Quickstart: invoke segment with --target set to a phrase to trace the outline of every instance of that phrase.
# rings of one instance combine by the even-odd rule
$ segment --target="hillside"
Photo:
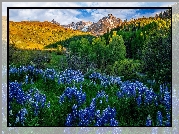
[[[26,21],[16,22],[10,21],[9,26],[9,34],[10,44],[15,44],[18,48],[25,49],[42,49],[46,46],[52,43],[59,41],[65,40],[74,36],[81,35],[87,35],[90,33],[86,33],[81,31],[69,29],[63,27],[52,23],[47,21],[42,22],[36,21]]]

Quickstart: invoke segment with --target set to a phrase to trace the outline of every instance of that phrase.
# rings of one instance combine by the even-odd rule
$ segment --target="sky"
[[[144,16],[147,17],[151,16],[155,16],[156,13],[160,13],[160,12],[165,10],[163,9],[10,9],[9,12],[9,20],[18,22],[21,21],[25,20],[40,21],[50,21],[53,19],[58,22],[62,25],[66,25],[71,23],[72,22],[87,21],[96,22],[100,19],[108,15],[108,14],[112,14],[116,17],[121,19],[124,21],[125,19],[129,20],[132,18],[139,18]],[[7,16],[7,7],[167,7],[172,5],[176,3],[177,2],[2,2],[2,16]]]

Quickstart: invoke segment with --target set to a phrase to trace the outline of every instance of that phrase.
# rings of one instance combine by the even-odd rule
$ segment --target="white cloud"
[[[93,7],[137,7],[141,6],[145,4],[145,2],[86,2],[82,5],[84,6]]]
[[[82,18],[78,18],[77,15],[79,15],[83,12],[73,9],[23,9],[12,9],[10,12],[10,20],[16,21],[29,20],[27,19],[33,20],[46,21],[44,20],[50,21],[54,19],[62,24],[68,24],[72,22],[76,22],[81,20],[88,21],[96,22],[97,21],[103,17],[108,15],[110,13],[117,17],[117,18],[121,18],[123,20],[127,18],[127,20],[129,16],[133,16],[133,18],[142,16],[144,16],[140,14],[136,14],[136,9],[127,9],[123,10],[117,9],[86,9],[87,13],[91,13],[91,16],[85,16]],[[3,2],[2,5],[2,15],[5,16],[7,15],[7,7],[58,7],[81,7],[79,6],[88,7],[137,7],[143,6],[141,7],[150,6],[155,6],[156,4],[161,6],[165,6],[167,4],[172,4],[172,2],[157,2],[159,3],[151,2]],[[149,14],[145,14],[145,16],[151,15]]]

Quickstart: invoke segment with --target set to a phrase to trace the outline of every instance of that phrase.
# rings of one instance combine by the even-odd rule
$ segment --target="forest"
[[[178,25],[179,14],[171,15],[171,10],[168,10],[156,17],[145,17],[122,22],[122,25],[100,36],[95,36],[89,33],[82,32],[78,30],[73,30],[54,25],[48,22],[9,22],[9,44],[8,48],[9,54],[9,95],[8,100],[9,122],[9,126],[128,126],[166,126],[171,127],[171,99],[172,77],[172,34],[177,34],[177,29],[173,31],[171,25]]]

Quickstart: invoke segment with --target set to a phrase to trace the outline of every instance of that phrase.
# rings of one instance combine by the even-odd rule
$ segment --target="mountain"
[[[104,35],[102,34],[107,33],[107,31],[117,27],[118,25],[119,27],[122,23],[122,20],[119,18],[117,18],[111,14],[108,14],[108,16],[104,17],[97,22],[98,23],[90,22],[91,21],[87,22],[83,21],[77,22],[78,23],[73,22],[67,25],[60,25],[65,28],[69,28],[75,30],[80,30],[85,32],[89,32],[94,35],[96,36],[100,35]],[[54,21],[54,19],[51,21],[55,24],[59,24],[58,22]]]
[[[104,35],[102,34],[106,33],[112,29],[117,27],[121,25],[122,24],[122,20],[119,18],[117,18],[111,14],[107,14],[109,15],[106,17],[104,17],[97,22],[98,23],[93,23],[88,29],[87,31],[93,34],[94,35],[98,35],[96,36],[100,35]]]
[[[67,25],[60,25],[66,28],[69,28],[75,30],[79,30],[87,32],[85,31],[87,31],[89,26],[93,24],[93,23],[89,21],[90,22],[87,22],[81,21],[76,23],[74,22],[73,22]]]

